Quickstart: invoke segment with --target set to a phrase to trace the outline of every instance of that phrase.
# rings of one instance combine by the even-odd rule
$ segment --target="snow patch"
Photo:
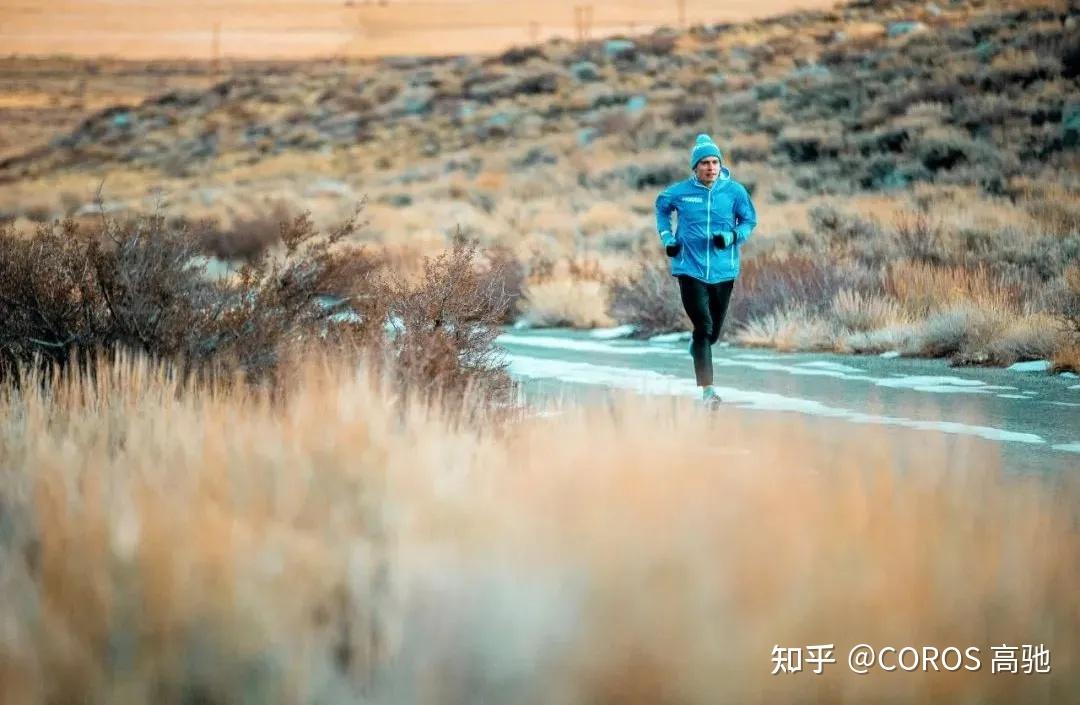
[[[629,324],[619,326],[610,328],[597,329],[590,331],[590,337],[602,340],[608,340],[628,337],[634,334],[637,330],[636,326]]]
[[[596,341],[545,336],[522,336],[511,334],[502,334],[497,338],[496,342],[503,345],[517,345],[536,348],[620,355],[654,355],[660,353],[686,354],[685,352],[672,350],[660,351],[643,346],[631,344],[620,345]]]
[[[893,351],[888,351],[880,353],[879,357],[887,359],[892,359],[900,357],[901,353],[895,350]]]
[[[1045,372],[1049,371],[1051,365],[1050,361],[1044,360],[1037,360],[1033,361],[1019,362],[1007,367],[1009,371],[1030,373]]]
[[[648,342],[652,344],[663,344],[685,342],[690,340],[692,336],[691,332],[684,331],[654,335],[656,336],[649,337]]]
[[[1080,442],[1074,442],[1073,443],[1061,444],[1057,444],[1051,447],[1055,450],[1064,451],[1069,452],[1080,453]]]
[[[749,391],[717,385],[716,391],[728,403],[752,410],[769,411],[788,411],[810,415],[836,418],[856,423],[871,423],[965,435],[970,435],[994,441],[1034,444],[1044,444],[1044,440],[1036,434],[1012,432],[1004,429],[953,422],[921,420],[856,412],[849,409],[829,406],[816,401],[772,393]],[[640,370],[578,362],[574,362],[507,355],[510,374],[520,377],[556,379],[571,383],[602,386],[633,391],[641,394],[698,397],[699,391],[694,381],[648,370]]]
[[[911,375],[876,380],[875,385],[890,388],[898,388],[933,393],[984,393],[1000,390],[1017,390],[1014,386],[988,385],[982,381],[950,376],[918,375]]]
[[[863,370],[851,366],[829,361],[814,361],[797,364],[800,367],[806,367],[830,370],[843,373],[852,372],[862,374]]]

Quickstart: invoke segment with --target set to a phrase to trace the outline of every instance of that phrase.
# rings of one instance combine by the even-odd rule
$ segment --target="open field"
[[[275,238],[277,216],[309,211],[319,227],[329,227],[366,201],[358,240],[381,249],[402,271],[418,272],[424,255],[440,251],[458,231],[488,247],[504,247],[519,262],[526,284],[520,314],[531,325],[601,326],[619,322],[639,324],[641,335],[685,326],[657,247],[652,208],[656,191],[685,176],[685,154],[696,133],[710,132],[758,206],[759,228],[744,249],[746,270],[737,288],[727,335],[746,344],[846,352],[942,356],[963,364],[1003,364],[1045,357],[1060,371],[1080,367],[1080,180],[1080,50],[1068,4],[1059,0],[966,1],[942,8],[914,2],[856,5],[747,22],[652,32],[630,40],[550,41],[494,55],[303,61],[132,61],[9,58],[0,65],[0,108],[7,125],[0,146],[0,218],[22,234],[56,218],[94,219],[158,211],[174,221],[209,221],[217,256],[242,259]]]
[[[574,0],[515,1],[495,0],[390,0],[386,3],[367,0],[274,0],[258,2],[250,0],[201,0],[179,4],[114,0],[6,0],[0,8],[0,40],[7,54],[38,55],[107,56],[130,59],[174,58],[211,59],[214,55],[214,25],[219,27],[217,50],[222,57],[293,59],[336,56],[365,57],[412,54],[472,54],[497,52],[513,46],[559,37],[576,37],[575,6],[591,6],[590,37],[622,33],[636,34],[666,25],[736,22],[802,9],[832,7],[833,0],[735,0],[719,3],[703,0],[686,0],[680,17],[677,0],[599,0],[589,4]]]

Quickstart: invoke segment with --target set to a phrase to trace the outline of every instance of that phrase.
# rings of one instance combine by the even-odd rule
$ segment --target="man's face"
[[[699,181],[706,185],[710,185],[717,180],[720,170],[720,159],[711,156],[700,160],[695,168],[696,175]]]

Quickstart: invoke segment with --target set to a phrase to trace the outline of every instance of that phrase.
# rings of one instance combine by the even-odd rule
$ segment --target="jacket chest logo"
[[[697,196],[684,196],[679,199],[683,202],[692,203],[704,203],[704,198]]]

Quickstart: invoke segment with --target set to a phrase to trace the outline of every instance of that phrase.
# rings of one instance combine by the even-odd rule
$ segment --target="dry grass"
[[[517,423],[498,436],[457,433],[415,406],[391,414],[388,399],[355,373],[316,363],[297,371],[291,393],[276,403],[237,387],[227,392],[179,388],[175,378],[138,360],[122,359],[90,378],[66,379],[46,393],[34,379],[0,401],[0,495],[5,520],[0,538],[0,667],[5,705],[62,702],[462,703],[969,702],[1067,702],[1080,686],[1075,586],[1080,578],[1077,484],[1068,476],[1051,483],[1002,475],[996,446],[985,442],[868,427],[839,445],[828,427],[790,417],[745,418],[735,411],[703,416],[689,405],[625,400]],[[983,658],[980,672],[850,675],[843,662],[848,648],[857,644],[978,647]],[[771,647],[834,642],[838,660],[822,675],[769,676]],[[1052,651],[1051,675],[990,675],[990,646],[1044,642]],[[724,440],[688,445],[687,438]]]
[[[1074,373],[1080,373],[1080,341],[1064,345],[1054,353],[1052,360],[1052,369],[1056,372],[1061,372],[1070,371]]]
[[[865,332],[896,325],[905,321],[903,313],[897,301],[874,294],[865,294],[845,288],[837,293],[832,299],[832,310],[833,320],[842,327],[853,332]]]
[[[594,236],[601,235],[615,231],[634,229],[637,219],[629,212],[625,205],[606,201],[602,201],[593,204],[583,213],[578,218],[578,224],[583,236]]]
[[[607,289],[601,281],[585,280],[569,277],[561,277],[547,281],[530,283],[525,292],[525,318],[530,324],[543,327],[566,326],[577,328],[607,327],[614,323],[608,314]]]
[[[610,315],[620,323],[629,323],[635,326],[638,335],[645,336],[674,331],[691,329],[691,324],[682,306],[677,280],[671,276],[669,263],[658,258],[646,258],[637,261],[632,268],[621,276],[614,277],[610,284]]]
[[[1066,332],[1062,321],[1057,317],[1045,314],[1034,314],[1011,319],[1000,334],[996,335],[985,344],[986,356],[995,364],[1008,365],[1020,360],[1037,360],[1054,358],[1060,350],[1068,349],[1065,343]]]
[[[887,352],[909,352],[915,349],[914,342],[915,328],[909,324],[900,324],[870,331],[850,334],[840,341],[837,352],[847,352],[861,354],[877,354]]]
[[[1013,291],[999,279],[983,268],[945,267],[902,260],[893,264],[889,269],[886,284],[888,293],[895,297],[909,314],[921,318],[932,312],[963,303],[971,303],[983,308],[1009,310],[1014,308],[1016,298]]]
[[[752,318],[735,331],[735,339],[738,343],[749,346],[772,347],[782,351],[803,350],[830,350],[836,347],[838,334],[836,326],[833,322],[809,310],[804,306],[797,305],[780,309],[761,316]]]

